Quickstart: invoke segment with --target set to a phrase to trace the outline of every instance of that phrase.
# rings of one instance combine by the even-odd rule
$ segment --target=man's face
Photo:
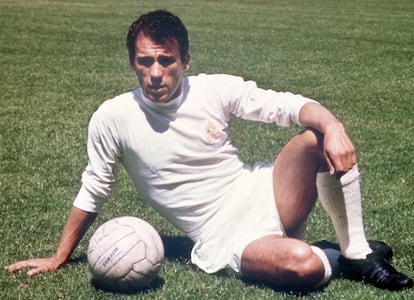
[[[154,102],[166,102],[180,95],[182,83],[183,74],[189,67],[189,55],[186,62],[182,62],[179,51],[179,46],[177,41],[172,39],[161,45],[156,43],[141,33],[138,36],[135,43],[136,52],[134,62],[132,66],[135,71],[144,94],[148,99]]]

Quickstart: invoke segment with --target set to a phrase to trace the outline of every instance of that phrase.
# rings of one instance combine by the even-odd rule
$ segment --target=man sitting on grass
[[[244,278],[262,282],[281,288],[307,290],[324,286],[338,270],[343,277],[367,282],[383,289],[400,290],[412,287],[413,281],[390,265],[392,250],[384,243],[367,241],[364,230],[361,206],[360,179],[354,147],[342,125],[332,113],[316,101],[297,95],[258,88],[254,82],[223,74],[190,76],[185,77],[183,73],[191,67],[187,31],[179,18],[164,10],[157,10],[142,16],[130,26],[127,38],[130,63],[138,78],[140,87],[103,103],[91,118],[88,137],[88,164],[82,176],[82,184],[64,228],[55,254],[46,258],[36,258],[17,262],[6,267],[9,272],[29,267],[28,275],[55,270],[66,263],[80,240],[97,215],[114,184],[114,170],[118,162],[122,164],[140,192],[152,207],[194,241],[191,257],[192,262],[207,273],[213,273],[229,267]],[[303,132],[293,137],[281,150],[273,163],[258,163],[253,166],[243,163],[237,150],[230,141],[228,122],[231,115],[246,119],[286,126],[295,123],[305,128]],[[318,198],[331,219],[340,246],[324,243],[310,245],[302,240],[307,218]]]

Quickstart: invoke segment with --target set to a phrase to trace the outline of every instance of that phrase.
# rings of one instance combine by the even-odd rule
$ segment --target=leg
[[[318,132],[311,130],[306,130],[291,140],[282,150],[275,162],[274,175],[274,194],[281,221],[288,236],[294,236],[304,223],[313,207],[318,193],[316,183],[318,173],[327,171],[327,166],[323,156],[322,137]],[[298,240],[280,237],[268,237],[250,243],[243,252],[241,264],[243,276],[278,285],[293,286],[300,283],[304,287],[314,287],[321,278],[327,278],[329,265],[326,261],[326,256],[319,255],[307,244]],[[353,183],[348,182],[345,184],[339,181],[337,192],[328,194],[324,199],[324,207],[334,223],[341,249],[360,248],[359,254],[372,252],[365,238],[362,220],[362,213],[359,208],[361,203],[359,186],[347,190],[342,188]],[[351,279],[365,281],[378,287],[393,290],[398,290],[413,287],[413,281],[405,275],[395,270],[388,261],[376,253],[372,253],[361,259],[350,257],[341,257],[340,261],[344,276]],[[346,211],[352,211],[356,206],[358,211],[350,217]],[[353,174],[344,173],[344,178],[353,177]],[[345,218],[345,223],[338,222],[337,218]],[[352,232],[348,232],[349,228],[353,228]],[[355,245],[358,240],[362,243]],[[352,182],[356,182],[355,177]]]
[[[314,253],[309,245],[302,241],[294,239],[274,235],[264,237],[253,242],[248,245],[243,252],[241,263],[241,271],[244,277],[248,279],[269,284],[276,287],[287,289],[300,289],[305,290],[317,287],[323,280],[326,277],[323,263],[319,257]]]
[[[307,130],[291,140],[281,151],[275,162],[273,178],[274,182],[274,195],[279,214],[287,235],[295,238],[297,233],[305,223],[308,215],[315,203],[317,191],[315,181],[318,170],[325,167],[321,150],[320,136],[311,130]],[[306,243],[297,239],[277,236],[268,236],[252,242],[243,250],[241,266],[243,276],[280,287],[287,288],[294,288],[299,286],[303,289],[314,288],[328,280],[331,272],[327,259]]]
[[[317,132],[310,130],[306,130],[291,140],[281,152],[275,163],[274,174],[274,193],[281,219],[287,233],[294,234],[304,221],[312,208],[317,194],[333,223],[343,256],[339,260],[343,276],[350,279],[367,282],[377,287],[392,290],[399,290],[413,287],[413,281],[404,274],[399,272],[381,255],[377,252],[373,253],[366,239],[362,220],[361,197],[359,182],[359,174],[357,165],[338,179],[329,175],[326,163],[323,157],[322,136]]]
[[[282,150],[275,162],[274,175],[274,190],[277,207],[283,224],[288,234],[292,236],[306,219],[313,206],[318,194],[322,205],[332,220],[342,252],[347,258],[356,259],[365,258],[367,254],[372,252],[366,239],[362,220],[361,201],[359,183],[359,173],[356,166],[350,171],[346,173],[338,180],[327,172],[328,167],[323,154],[323,137],[319,132],[312,130],[306,130],[299,135],[293,138]]]

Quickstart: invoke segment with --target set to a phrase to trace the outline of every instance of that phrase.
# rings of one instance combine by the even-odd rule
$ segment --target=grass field
[[[87,160],[85,149],[87,124],[92,113],[103,100],[136,87],[136,80],[128,65],[124,43],[127,27],[139,15],[153,8],[167,8],[182,17],[190,32],[192,64],[189,74],[221,72],[241,75],[258,82],[262,87],[295,92],[317,99],[334,111],[343,122],[357,147],[362,175],[365,219],[368,238],[385,240],[395,248],[395,265],[414,278],[414,204],[414,2],[410,0],[375,0],[355,1],[310,0],[282,1],[277,0],[181,1],[92,1],[0,0],[0,265],[4,266],[18,259],[52,254],[56,247],[65,218],[79,187],[80,177]],[[265,287],[247,284],[228,274],[206,275],[172,253],[165,262],[161,274],[162,284],[156,289],[130,295],[109,293],[93,288],[85,257],[88,239],[98,225],[115,216],[135,214],[148,220],[165,235],[180,238],[181,234],[163,220],[142,202],[124,171],[120,168],[116,189],[96,221],[73,255],[74,261],[56,272],[28,278],[23,272],[15,274],[0,273],[0,299],[287,299],[295,296]],[[283,143],[300,129],[278,129],[273,126],[232,120],[233,138],[246,161],[272,160]],[[303,296],[308,299],[414,299],[414,290],[397,293],[383,291],[358,283],[335,279],[324,291]],[[307,240],[334,239],[333,229],[318,204],[310,219]]]

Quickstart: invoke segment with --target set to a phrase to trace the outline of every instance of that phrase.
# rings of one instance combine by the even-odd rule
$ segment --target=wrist
[[[58,250],[53,256],[53,259],[56,265],[59,267],[63,265],[69,261],[71,255],[63,253]]]
[[[342,123],[337,120],[332,121],[334,122],[327,122],[323,123],[322,132],[325,135],[327,135],[331,133],[340,132],[345,132],[345,129]]]

